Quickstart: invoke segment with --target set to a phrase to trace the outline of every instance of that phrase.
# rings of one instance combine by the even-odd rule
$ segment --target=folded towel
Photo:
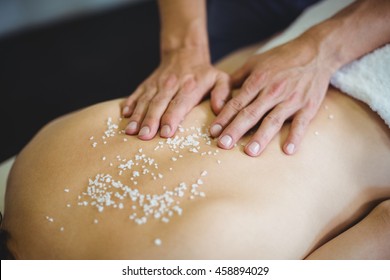
[[[390,44],[388,44],[346,65],[337,71],[331,78],[331,84],[345,93],[367,104],[373,111],[377,112],[390,128]],[[295,38],[312,26],[328,18],[349,4],[354,1],[346,0],[325,0],[309,8],[290,26],[280,35],[270,41],[255,53],[260,53],[289,41]]]
[[[390,127],[390,44],[388,44],[346,65],[337,71],[331,78],[331,84],[339,89],[343,92],[369,105],[372,110],[376,112],[382,117],[386,124]]]

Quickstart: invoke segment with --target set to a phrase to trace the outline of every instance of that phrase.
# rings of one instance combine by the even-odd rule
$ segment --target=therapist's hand
[[[199,53],[187,49],[183,49],[163,54],[160,66],[126,99],[122,109],[122,113],[125,117],[129,117],[129,123],[125,130],[127,134],[137,134],[140,139],[147,140],[152,139],[156,134],[160,126],[161,127],[160,134],[163,137],[171,137],[175,132],[178,126],[189,111],[201,101],[203,97],[211,91],[218,96],[227,96],[230,89],[229,78],[228,74],[214,68],[211,64],[207,53]]]
[[[258,156],[272,139],[280,130],[283,124],[287,119],[292,118],[292,124],[287,138],[283,146],[285,154],[293,154],[299,146],[308,125],[316,114],[326,93],[333,70],[327,63],[326,58],[322,57],[315,42],[300,38],[261,54],[252,56],[245,65],[232,74],[232,84],[236,87],[241,87],[237,94],[228,101],[211,125],[210,132],[213,137],[218,137],[218,146],[225,149],[230,149],[248,131],[259,123],[260,125],[245,147],[245,152],[251,156]],[[226,100],[227,96],[214,96],[215,103]]]

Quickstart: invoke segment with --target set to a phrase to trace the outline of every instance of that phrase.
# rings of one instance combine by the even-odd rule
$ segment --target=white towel
[[[378,113],[390,128],[390,44],[387,45],[372,52],[364,56],[360,59],[354,61],[338,70],[331,78],[331,84],[351,96],[369,105],[372,110]]]
[[[390,128],[390,44],[386,45],[346,65],[337,71],[331,78],[331,84],[339,89],[343,92],[367,104],[373,111],[377,112]],[[295,38],[312,26],[328,18],[352,2],[351,0],[325,0],[309,8],[290,26],[279,36],[270,41],[255,53],[260,53],[289,41]]]

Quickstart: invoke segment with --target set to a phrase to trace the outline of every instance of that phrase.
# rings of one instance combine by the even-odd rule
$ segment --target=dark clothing
[[[212,60],[215,62],[232,51],[245,46],[259,42],[286,28],[305,8],[319,1],[317,0],[293,0],[291,1],[285,0],[207,0],[208,28]]]
[[[0,162],[18,153],[21,149],[42,126],[54,118],[97,102],[129,95],[159,64],[159,18],[157,5],[154,0],[140,2],[81,17],[66,20],[53,24],[37,27],[0,38],[0,116],[3,133],[0,142]],[[264,39],[287,26],[306,6],[317,1],[257,0],[208,0],[208,23],[212,60],[215,61],[238,48]]]

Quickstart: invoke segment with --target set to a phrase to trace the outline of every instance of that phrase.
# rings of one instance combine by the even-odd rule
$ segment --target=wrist
[[[326,69],[332,74],[348,62],[348,58],[344,52],[344,48],[346,43],[342,36],[337,32],[337,28],[339,27],[340,23],[333,21],[327,21],[327,22],[317,25],[311,28],[300,36],[300,37],[304,42],[308,42],[309,46],[315,51],[322,68]]]
[[[161,33],[161,44],[160,48],[161,54],[167,54],[172,53],[179,52],[183,50],[187,50],[192,51],[199,54],[209,53],[209,49],[207,32],[205,24],[201,19],[195,19],[197,20],[190,21],[178,27],[163,27]]]

